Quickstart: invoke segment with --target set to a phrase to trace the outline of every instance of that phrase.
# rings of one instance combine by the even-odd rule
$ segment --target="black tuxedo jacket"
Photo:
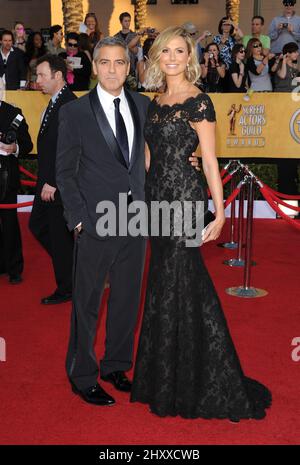
[[[9,190],[17,190],[20,185],[20,176],[18,164],[18,159],[27,154],[32,150],[33,146],[26,121],[23,119],[17,132],[17,142],[19,146],[19,153],[18,158],[15,155],[3,156],[0,155],[0,163],[6,164],[9,172],[9,182],[8,186]],[[22,113],[21,109],[15,107],[6,103],[6,102],[1,101],[0,108],[0,133],[6,134],[12,122],[17,115]]]
[[[99,100],[96,87],[88,94],[73,102],[66,105],[60,110],[59,121],[59,132],[56,168],[57,183],[61,194],[68,226],[71,231],[82,221],[84,229],[95,237],[100,239],[96,232],[96,223],[99,216],[96,212],[96,207],[99,201],[110,201],[114,203],[118,211],[119,193],[127,193],[130,189],[134,200],[144,200],[145,164],[145,144],[143,134],[143,130],[149,102],[149,98],[137,93],[125,90],[126,97],[129,105],[134,125],[134,139],[129,168],[127,167],[113,132]]]
[[[77,97],[66,87],[56,101],[42,132],[40,128],[37,140],[38,164],[38,177],[36,193],[39,196],[45,183],[57,188],[55,168],[57,147],[58,131],[58,119],[59,109],[68,102],[75,100]],[[55,199],[59,202],[59,194],[56,192]]]
[[[6,67],[4,64],[1,53],[0,56],[0,78],[5,74],[6,88],[8,90],[16,90],[20,88],[20,81],[22,80],[26,81],[27,77],[27,71],[25,63],[25,53],[17,48],[13,47],[13,51],[9,55],[7,60]]]

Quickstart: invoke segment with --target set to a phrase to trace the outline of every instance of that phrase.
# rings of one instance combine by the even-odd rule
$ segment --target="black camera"
[[[0,133],[0,141],[5,144],[9,145],[15,143],[17,140],[17,132],[24,118],[22,115],[18,114],[11,123],[6,133]]]
[[[147,34],[154,34],[155,32],[155,28],[147,28]]]
[[[288,27],[288,23],[284,23],[282,24],[283,28],[287,28]]]

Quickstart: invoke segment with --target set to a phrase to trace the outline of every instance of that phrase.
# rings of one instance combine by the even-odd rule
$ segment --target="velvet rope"
[[[20,166],[19,167],[19,171],[26,175],[30,178],[36,181],[37,180],[37,176],[25,169],[24,167]]]
[[[262,194],[271,207],[272,208],[286,221],[294,227],[299,230],[300,230],[300,222],[291,218],[283,212],[280,209],[273,198],[271,196],[267,189],[264,187],[260,187],[260,190]]]

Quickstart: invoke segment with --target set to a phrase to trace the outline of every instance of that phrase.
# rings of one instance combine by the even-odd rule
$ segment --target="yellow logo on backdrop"
[[[255,105],[241,105],[232,104],[227,114],[229,121],[229,133],[227,139],[227,148],[234,148],[253,147],[257,148],[265,146],[265,138],[263,135],[263,129],[267,122],[265,105],[261,104]],[[237,119],[238,121],[238,129],[237,126]]]

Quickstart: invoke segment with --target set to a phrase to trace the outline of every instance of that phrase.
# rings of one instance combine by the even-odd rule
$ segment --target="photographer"
[[[26,155],[32,150],[33,146],[28,130],[28,127],[20,109],[12,106],[2,101],[0,96],[0,204],[17,204],[17,195],[20,184],[20,178],[18,162],[18,157]],[[19,284],[22,280],[23,262],[22,245],[21,236],[17,213],[17,209],[0,209],[0,273],[8,273],[10,284]],[[0,87],[0,95],[2,90]]]
[[[300,16],[296,16],[295,8],[296,0],[283,0],[284,10],[282,15],[274,18],[271,23],[269,29],[269,35],[271,39],[271,52],[280,55],[282,51],[284,46],[288,43],[293,42],[299,45],[300,41]]]
[[[292,42],[285,45],[283,49],[283,54],[275,59],[278,63],[279,67],[275,75],[274,86],[274,92],[292,92],[299,84],[300,80],[299,76],[300,72],[297,61],[299,56],[299,50],[298,45]]]
[[[226,71],[225,64],[220,57],[220,51],[218,45],[214,43],[210,43],[206,48],[204,53],[204,57],[201,63],[201,77],[205,92],[212,92],[210,93],[223,92],[224,90],[224,80]]]
[[[244,35],[240,28],[236,25],[233,22],[229,17],[223,17],[219,23],[218,30],[219,34],[213,37],[213,42],[219,45],[220,53],[220,57],[225,64],[227,70],[232,62],[231,54],[234,45],[242,39]]]

